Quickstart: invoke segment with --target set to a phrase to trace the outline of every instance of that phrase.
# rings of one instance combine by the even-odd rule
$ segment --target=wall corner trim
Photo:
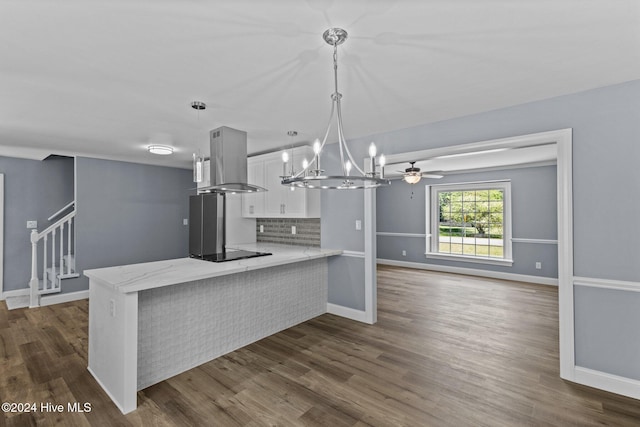
[[[578,366],[575,366],[574,373],[572,381],[584,385],[600,389],[621,395],[637,399],[640,399],[640,381]]]
[[[348,307],[337,305],[338,304],[327,303],[327,313],[343,317],[360,322],[364,323],[371,324],[371,322],[367,321],[367,313],[364,311],[355,309]]]

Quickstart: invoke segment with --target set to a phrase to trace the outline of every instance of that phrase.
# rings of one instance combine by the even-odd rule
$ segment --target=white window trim
[[[512,266],[513,262],[512,255],[512,227],[511,204],[511,184],[510,180],[474,182],[433,185],[425,185],[426,196],[425,201],[426,205],[425,210],[426,229],[428,231],[425,241],[426,246],[425,255],[426,258],[468,262],[485,264],[507,266]],[[503,208],[504,233],[503,242],[504,258],[488,258],[463,255],[439,253],[436,239],[431,239],[438,236],[438,221],[433,221],[430,219],[439,217],[438,210],[437,191],[444,188],[448,191],[459,191],[473,189],[500,189],[504,191]]]

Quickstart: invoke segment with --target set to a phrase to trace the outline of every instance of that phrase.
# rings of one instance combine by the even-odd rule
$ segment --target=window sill
[[[504,266],[512,266],[514,260],[510,259],[485,258],[451,254],[445,254],[429,252],[424,254],[426,258],[439,259],[452,261],[456,261],[476,263]]]

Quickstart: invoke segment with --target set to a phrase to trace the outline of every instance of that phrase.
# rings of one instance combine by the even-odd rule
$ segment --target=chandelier
[[[385,160],[383,155],[380,155],[376,162],[377,151],[374,142],[369,147],[370,166],[368,173],[360,168],[348,148],[344,134],[341,107],[342,94],[338,93],[337,64],[337,47],[345,41],[348,35],[345,30],[338,28],[330,28],[323,33],[323,38],[326,43],[333,46],[334,92],[331,96],[332,102],[331,112],[327,128],[322,141],[317,138],[313,145],[314,156],[311,162],[305,165],[301,171],[295,174],[291,169],[291,174],[282,176],[282,185],[314,189],[355,189],[376,187],[390,184],[390,180],[384,178],[383,168]],[[325,171],[321,168],[320,157],[330,132],[334,118],[337,123],[337,131],[342,175],[324,175]],[[376,166],[380,166],[380,171],[376,171]],[[358,173],[351,174],[353,169]]]

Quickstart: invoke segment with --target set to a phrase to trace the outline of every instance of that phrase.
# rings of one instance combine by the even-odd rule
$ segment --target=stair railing
[[[75,200],[73,200],[60,209],[48,218],[47,220],[50,221],[58,217],[63,213],[71,208],[75,206]]]
[[[30,307],[38,307],[40,304],[40,295],[45,294],[52,293],[60,291],[60,278],[66,275],[71,277],[71,262],[67,263],[65,273],[64,262],[64,258],[65,236],[66,235],[67,258],[71,259],[72,235],[71,229],[76,212],[74,210],[60,219],[40,233],[35,229],[31,231],[30,237],[32,248],[31,277],[29,284],[30,288]],[[43,256],[43,272],[42,289],[40,289],[38,275],[38,244],[42,239],[44,247]],[[56,235],[59,235],[59,269],[56,268]],[[51,280],[48,279],[47,271],[51,267]],[[51,257],[49,266],[49,249]],[[50,245],[47,243],[51,241]]]

